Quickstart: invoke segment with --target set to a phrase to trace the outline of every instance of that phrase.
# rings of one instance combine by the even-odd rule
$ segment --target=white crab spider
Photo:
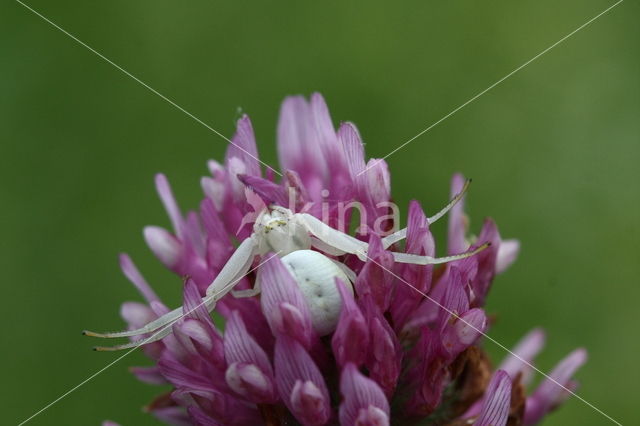
[[[332,228],[312,215],[305,213],[295,213],[284,207],[272,205],[261,212],[254,224],[253,233],[241,243],[208,288],[202,302],[209,311],[213,310],[217,301],[227,294],[234,286],[249,270],[256,256],[260,256],[273,252],[284,258],[293,252],[302,251],[308,252],[312,247],[330,255],[354,254],[362,261],[368,260],[368,244],[351,236]],[[138,329],[111,333],[99,333],[84,331],[83,334],[96,337],[111,338],[128,337],[151,333],[152,336],[144,340],[145,344],[159,340],[171,333],[170,324],[183,316],[183,308],[179,307]],[[396,262],[422,265],[446,263],[471,256],[486,248],[489,244],[485,244],[470,252],[437,258],[404,253],[391,252]],[[439,212],[427,220],[430,224],[441,218],[462,198],[471,181],[467,181],[461,191]],[[407,230],[405,228],[382,239],[382,244],[385,249],[406,237]],[[259,281],[253,289],[233,292],[236,297],[247,297],[257,295],[260,291]],[[134,341],[127,344],[111,347],[100,347],[96,350],[117,350],[135,347],[142,343]],[[343,264],[335,262],[341,272],[353,282],[355,275]],[[314,259],[305,254],[297,254],[295,262],[313,263]],[[339,273],[333,271],[334,276]]]

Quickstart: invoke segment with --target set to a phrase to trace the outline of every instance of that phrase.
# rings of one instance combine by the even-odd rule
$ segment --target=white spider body
[[[336,285],[336,278],[338,278],[346,285],[348,290],[353,294],[353,289],[348,278],[343,269],[327,257],[316,251],[308,250],[296,250],[281,258],[283,263],[296,281],[309,307],[313,326],[320,336],[328,335],[336,329],[342,305],[342,301]]]
[[[202,302],[211,312],[215,307],[216,302],[231,291],[237,282],[248,272],[256,257],[272,252],[281,257],[283,261],[298,283],[309,304],[314,325],[320,334],[330,333],[335,327],[341,307],[341,300],[334,282],[336,277],[341,278],[352,291],[349,281],[355,281],[355,274],[343,265],[318,252],[309,250],[313,248],[332,256],[354,254],[363,262],[371,260],[368,256],[368,244],[333,228],[308,213],[295,213],[281,206],[271,206],[260,213],[254,225],[252,235],[241,243],[208,288]],[[138,329],[112,333],[97,333],[85,331],[86,335],[109,338],[137,336],[143,334],[152,334],[142,342],[147,343],[159,340],[171,332],[171,325],[187,313],[180,307]],[[391,252],[396,262],[424,265],[445,263],[474,255],[489,245],[485,244],[470,252],[439,258],[403,253]],[[468,181],[461,191],[439,212],[427,220],[432,223],[439,219],[461,199],[468,186]],[[385,249],[406,237],[406,228],[382,239],[382,244]],[[236,297],[248,297],[257,295],[260,291],[258,281],[253,289],[233,292]],[[119,346],[95,348],[99,350],[114,350],[130,348],[142,344],[136,341]]]
[[[258,240],[258,244],[257,251],[263,254],[272,251],[280,254],[283,256],[288,254],[297,250],[305,250],[311,248],[311,238],[307,230],[300,224],[295,215],[290,210],[277,207],[272,210],[266,209],[259,215],[253,229],[253,234]]]

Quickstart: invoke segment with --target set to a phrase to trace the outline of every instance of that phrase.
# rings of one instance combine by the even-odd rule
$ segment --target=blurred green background
[[[521,238],[523,248],[519,262],[495,282],[488,307],[499,319],[489,334],[509,347],[534,325],[548,330],[548,344],[538,363],[545,370],[578,345],[589,349],[590,361],[579,373],[581,396],[619,421],[630,425],[637,416],[639,263],[640,60],[638,51],[640,6],[628,0],[389,158],[394,197],[400,206],[417,197],[431,212],[447,198],[450,175],[458,170],[475,179],[468,202],[473,229],[477,231],[484,216],[495,217],[504,236]],[[14,1],[0,5],[0,138],[0,262],[4,322],[0,358],[3,425],[18,423],[120,355],[90,352],[94,342],[79,335],[82,328],[118,329],[122,324],[117,315],[121,301],[139,298],[117,267],[117,252],[128,251],[165,301],[178,305],[180,283],[157,262],[144,245],[140,229],[147,224],[169,225],[153,188],[153,173],[166,172],[184,209],[195,207],[202,196],[198,178],[206,173],[205,160],[223,157],[226,142]],[[29,0],[29,5],[222,133],[231,137],[239,109],[250,114],[256,130],[262,159],[275,164],[275,128],[279,105],[284,95],[320,91],[326,96],[335,124],[346,119],[357,123],[371,157],[383,156],[613,3],[601,0],[576,1],[326,2],[109,1],[99,2]],[[135,352],[31,421],[32,425],[95,425],[107,418],[129,425],[157,424],[140,409],[159,389],[135,381],[126,367],[147,362]],[[575,398],[547,421],[548,425],[604,425],[609,421]],[[486,343],[496,362],[505,354]],[[434,226],[442,243],[445,225]]]

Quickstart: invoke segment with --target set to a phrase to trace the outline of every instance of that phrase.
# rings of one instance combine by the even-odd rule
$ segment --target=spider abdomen
[[[338,321],[342,304],[341,298],[336,285],[335,279],[340,278],[352,293],[353,290],[350,281],[344,272],[329,258],[318,252],[310,250],[298,250],[288,254],[282,258],[284,264],[297,282],[308,304],[314,329],[322,336],[329,334],[334,331]]]

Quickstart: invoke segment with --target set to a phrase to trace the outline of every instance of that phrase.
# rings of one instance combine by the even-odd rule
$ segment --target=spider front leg
[[[362,261],[367,261],[368,244],[353,237],[337,230],[331,227],[315,217],[306,213],[298,213],[294,215],[294,220],[297,220],[317,241],[312,239],[316,247],[322,250],[324,246],[328,246],[335,254],[337,249],[344,253],[348,253],[356,255]]]
[[[467,179],[461,190],[451,199],[447,205],[442,208],[439,212],[427,219],[429,224],[433,224],[451,210],[463,197],[467,191],[469,186],[472,181],[471,179]],[[382,244],[385,249],[398,242],[406,238],[407,232],[407,227],[400,230],[383,238],[382,239]]]
[[[463,253],[442,257],[435,257],[418,255],[407,253],[402,253],[392,252],[395,261],[401,263],[406,263],[420,265],[430,265],[441,264],[463,259],[473,256],[489,247],[492,243],[488,242],[478,247],[473,250]]]
[[[209,286],[206,291],[206,296],[215,296],[217,301],[234,287],[237,283],[247,272],[250,268],[258,248],[257,237],[254,233],[251,236],[243,241],[232,255],[218,274],[215,279]],[[237,292],[232,291],[233,295]]]
[[[256,248],[255,237],[252,235],[239,246],[209,287],[201,305],[205,305],[209,312],[213,310],[217,301],[227,293],[243,276],[248,270],[253,259]],[[113,351],[126,349],[157,341],[171,333],[173,324],[192,311],[186,312],[183,307],[179,307],[140,328],[133,330],[105,333],[98,333],[90,331],[83,331],[84,335],[103,338],[110,338],[131,337],[146,334],[152,334],[147,338],[112,347],[95,347],[99,351]]]
[[[229,275],[235,270],[239,271],[236,274],[238,280],[244,276],[250,267],[256,254],[260,254],[259,245],[256,234],[252,234],[249,242],[249,239],[244,241],[239,247],[220,273],[221,275],[225,270],[225,268],[229,267]],[[256,281],[253,288],[241,290],[231,290],[231,294],[236,298],[244,298],[257,296],[261,291],[260,282]],[[216,291],[216,283],[215,280],[208,289],[207,293]],[[241,268],[236,268],[241,264]],[[236,253],[240,253],[236,256]]]
[[[346,253],[354,254],[362,261],[371,260],[368,254],[368,244],[332,228],[315,217],[306,213],[300,213],[295,215],[296,219],[306,228],[308,232],[323,243]],[[467,252],[439,258],[405,253],[392,252],[395,261],[401,263],[407,263],[421,265],[440,264],[462,259],[472,256],[489,247],[491,243],[486,243],[471,251]]]
[[[253,288],[241,290],[232,290],[231,293],[235,298],[244,298],[257,296],[261,291],[261,289],[259,281],[256,281]]]

